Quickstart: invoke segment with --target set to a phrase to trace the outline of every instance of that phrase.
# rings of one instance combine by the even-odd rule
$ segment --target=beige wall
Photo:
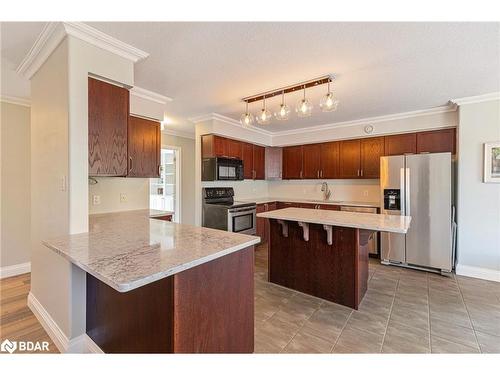
[[[500,281],[500,184],[490,183],[483,183],[483,143],[500,141],[500,100],[484,102],[459,106],[458,149],[458,178],[457,201],[458,242],[457,254],[458,260],[457,273],[475,277],[482,277]]]
[[[89,185],[89,214],[102,213],[149,208],[149,178],[131,178],[109,177],[95,178],[99,182],[94,185]],[[99,195],[101,203],[98,205],[93,205],[93,195]],[[121,202],[120,197],[121,193],[126,195],[126,202]]]
[[[1,168],[1,248],[0,267],[5,267],[30,262],[31,245],[30,240],[30,204],[31,200],[30,179],[30,107],[1,102],[1,159],[2,163]]]
[[[195,141],[194,139],[175,136],[166,134],[162,134],[162,147],[171,146],[180,147],[181,151],[181,222],[187,224],[195,225]]]

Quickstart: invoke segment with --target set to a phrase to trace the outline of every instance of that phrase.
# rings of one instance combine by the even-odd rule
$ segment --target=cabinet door
[[[254,162],[253,155],[253,145],[248,143],[242,143],[242,157],[244,172],[244,179],[250,179],[254,178],[253,171],[253,166]]]
[[[307,203],[300,203],[299,206],[300,208],[315,209],[317,205],[318,204]]]
[[[455,135],[456,129],[454,128],[452,129],[447,129],[434,131],[430,131],[417,133],[417,153],[430,152],[428,153],[450,152],[455,155]]]
[[[264,180],[265,178],[265,148],[260,146],[254,145],[253,146],[253,168],[255,172],[254,173],[254,179],[260,180]]]
[[[302,146],[291,146],[283,148],[283,179],[298,179],[302,178]]]
[[[268,206],[267,211],[272,211],[277,209],[277,202],[271,202],[267,204],[269,205]]]
[[[259,217],[257,217],[256,222],[256,235],[260,237],[261,239],[261,243],[267,242],[266,241],[266,223],[267,219]],[[256,213],[266,212],[266,208],[265,204],[258,204],[256,208]]]
[[[339,142],[329,142],[321,144],[321,168],[320,177],[328,179],[338,178],[339,174]]]
[[[128,163],[127,150],[128,114],[129,112],[129,90],[104,82],[92,78],[88,78],[88,148],[89,176],[126,176]]]
[[[374,137],[374,138],[361,139],[361,169],[360,174],[362,178],[380,178],[380,157],[384,155],[384,137]]]
[[[340,178],[360,178],[360,163],[361,159],[360,144],[360,140],[354,140],[340,141],[339,152],[339,172]]]
[[[401,134],[388,136],[384,137],[384,148],[386,156],[399,155],[409,154],[416,153],[416,141],[417,137],[416,133],[411,133],[407,134]]]
[[[311,144],[309,145],[303,145],[303,178],[312,179],[316,179],[320,178],[320,172],[321,164],[320,166],[321,156],[321,144]]]
[[[129,155],[129,168],[128,177],[149,177],[151,178],[159,177],[160,149],[160,123],[146,119],[130,116],[129,121],[128,153]]]
[[[217,136],[212,136],[213,138],[213,156],[216,157],[229,157],[229,143],[228,143],[226,138],[221,137]]]
[[[235,140],[230,139],[226,139],[227,144],[228,156],[228,157],[233,158],[241,159],[242,157],[242,142]]]
[[[285,208],[296,207],[300,208],[302,206],[298,203],[288,202],[277,202],[277,209],[281,209]]]
[[[336,205],[328,204],[320,204],[319,207],[320,209],[327,210],[333,210],[338,211],[340,210],[340,206]]]
[[[265,179],[269,179],[273,180],[282,178],[282,148],[278,147],[265,147]]]

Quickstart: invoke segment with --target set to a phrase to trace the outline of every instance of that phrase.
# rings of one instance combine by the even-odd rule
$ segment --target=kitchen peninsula
[[[164,217],[164,213],[140,210],[106,214],[90,215],[89,232],[44,241],[44,245],[53,250],[87,273],[86,333],[105,353],[252,353],[254,348],[254,304],[253,281],[254,255],[253,245],[259,242],[258,237],[169,222],[156,219]]]
[[[345,212],[319,209],[293,208],[285,208],[256,214],[260,217],[270,219],[270,232],[268,272],[268,281],[305,293],[357,309],[367,289],[368,275],[368,252],[366,246],[369,238],[373,233],[379,231],[406,234],[412,217],[403,216]]]

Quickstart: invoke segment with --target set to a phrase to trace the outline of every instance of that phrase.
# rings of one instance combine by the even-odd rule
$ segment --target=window
[[[180,164],[180,148],[170,146],[161,149],[160,179],[150,179],[150,208],[154,209],[174,212],[173,221],[180,222],[180,178],[179,180],[180,172],[179,166]]]

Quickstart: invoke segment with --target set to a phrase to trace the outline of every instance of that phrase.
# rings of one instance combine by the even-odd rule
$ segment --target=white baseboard
[[[1,267],[0,270],[0,279],[15,276],[22,274],[29,273],[31,270],[31,263],[29,262],[25,262],[27,263],[23,263],[9,266]]]
[[[483,268],[457,264],[456,267],[456,271],[455,271],[457,275],[466,276],[476,278],[493,281],[500,282],[500,270],[495,270]]]
[[[46,310],[31,292],[28,294],[28,306],[34,314],[56,346],[61,353],[103,353],[101,349],[95,343],[87,334],[83,334],[74,338],[69,339],[64,333]]]

